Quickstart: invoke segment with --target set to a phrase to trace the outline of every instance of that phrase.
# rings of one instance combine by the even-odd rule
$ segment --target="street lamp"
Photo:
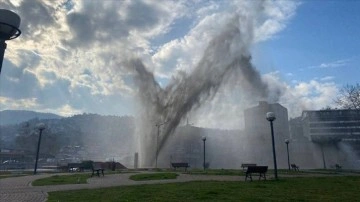
[[[325,156],[323,147],[323,143],[320,144],[321,148],[320,146],[322,155],[323,163],[323,168],[326,169],[327,169],[326,166]]]
[[[289,152],[289,147],[288,146],[290,141],[288,140],[290,139],[285,139],[285,141],[287,148],[287,152],[288,164],[288,168],[290,171],[290,165]]]
[[[205,145],[206,137],[204,136],[202,137],[203,145],[203,166],[204,172],[206,167],[205,158]]]
[[[36,174],[38,161],[39,153],[40,146],[41,140],[42,132],[45,128],[45,124],[44,123],[40,123],[36,125],[38,126],[37,127],[39,130],[40,131],[39,136],[37,148],[36,158],[34,171],[34,175]]]
[[[15,13],[9,10],[4,9],[0,9],[0,75],[5,51],[7,44],[4,42],[7,40],[11,40],[16,38],[21,35],[21,31],[19,30],[20,22],[20,17]]]
[[[274,113],[272,112],[267,112],[266,114],[266,118],[270,123],[271,130],[272,142],[273,155],[274,163],[274,171],[276,181],[278,179],[277,170],[276,154],[275,149],[274,133],[273,126],[273,122],[276,118]]]
[[[156,155],[155,164],[155,168],[157,168],[158,151],[159,150],[158,145],[159,143],[158,142],[160,131],[160,126],[161,126],[167,123],[169,121],[166,121],[162,123],[157,123],[155,126],[157,127],[157,131],[156,146]]]

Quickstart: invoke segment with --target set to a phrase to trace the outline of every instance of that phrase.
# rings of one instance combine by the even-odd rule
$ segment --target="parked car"
[[[2,165],[3,169],[25,169],[26,165],[25,167],[25,163],[21,162],[20,162],[17,160],[7,160],[3,162]]]
[[[19,163],[19,161],[15,160],[7,160],[2,163],[4,164],[10,164]]]

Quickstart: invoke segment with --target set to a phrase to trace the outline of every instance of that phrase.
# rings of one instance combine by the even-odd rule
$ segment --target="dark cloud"
[[[23,68],[17,67],[5,60],[4,63],[5,68],[3,70],[1,74],[0,85],[1,89],[0,96],[7,97],[14,99],[21,99],[35,97],[40,87],[40,85],[35,75],[27,71]]]
[[[74,36],[67,44],[74,46],[88,46],[95,42],[106,43],[110,42],[111,44],[111,39],[117,39],[122,38],[128,36],[128,29],[127,27],[120,18],[119,11],[119,2],[116,1],[112,2],[106,2],[106,4],[101,1],[85,1],[84,6],[82,10],[78,12],[72,11],[67,17],[67,22]]]
[[[159,23],[161,18],[165,13],[164,13],[154,5],[149,5],[141,1],[132,1],[130,5],[129,5],[127,9],[127,13],[125,22],[129,27],[141,30],[146,30]]]
[[[23,38],[30,39],[36,41],[42,40],[41,39],[41,37],[34,37],[34,33],[41,31],[44,31],[44,28],[49,26],[55,23],[54,14],[55,10],[51,7],[49,7],[44,4],[39,0],[32,0],[28,1],[22,1],[21,5],[15,8],[19,11],[18,15],[19,14],[21,18],[20,30],[21,29]],[[47,33],[43,33],[41,34],[45,34]]]
[[[157,6],[156,3],[150,4],[145,3],[142,1],[138,0],[129,2],[117,1],[84,1],[83,8],[79,11],[72,11],[67,17],[67,22],[72,32],[73,36],[72,40],[65,42],[73,47],[76,46],[89,46],[96,42],[104,44],[114,42],[114,40],[119,41],[124,38],[128,37],[131,30],[138,30],[144,32],[150,30],[159,25],[164,21],[169,14],[164,11]]]
[[[43,106],[52,108],[56,108],[60,107],[70,99],[70,94],[69,90],[71,82],[68,79],[58,78],[54,72],[43,72],[38,75],[31,73],[28,69],[14,66],[14,65],[6,60],[5,59],[4,64],[6,67],[2,73],[0,81],[0,87],[1,89],[0,96],[7,97],[11,99],[20,99],[37,98],[37,103]],[[52,82],[47,84],[42,86],[38,76],[40,76],[44,79]]]

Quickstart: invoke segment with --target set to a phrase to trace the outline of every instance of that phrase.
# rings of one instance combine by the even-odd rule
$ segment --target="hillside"
[[[82,114],[70,117],[62,118],[53,118],[54,116],[50,119],[45,119],[33,118],[23,122],[15,124],[0,125],[0,148],[15,149],[27,151],[33,154],[38,140],[39,131],[37,128],[37,124],[41,122],[47,126],[43,132],[41,151],[51,155],[56,155],[65,147],[71,146],[88,147],[82,151],[84,155],[90,151],[101,150],[106,154],[114,154],[118,151],[124,151],[129,148],[122,145],[129,145],[133,140],[133,136],[135,128],[133,118],[126,116],[121,117],[117,116],[103,116],[95,114]],[[69,156],[74,156],[73,153]]]
[[[21,110],[3,110],[5,111],[0,111],[0,125],[18,124],[35,118],[40,119],[57,119],[64,118],[60,116],[55,114],[49,113],[43,113],[31,111]]]

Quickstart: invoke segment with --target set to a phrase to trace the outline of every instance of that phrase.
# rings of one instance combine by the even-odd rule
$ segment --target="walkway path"
[[[155,184],[177,182],[200,181],[208,180],[225,181],[244,181],[245,177],[243,176],[231,176],[209,175],[201,175],[179,174],[178,179],[161,180],[139,181],[134,181],[129,179],[129,176],[135,173],[125,173],[123,174],[118,174],[106,175],[103,177],[97,177],[89,178],[87,184],[52,185],[50,186],[31,186],[31,182],[37,179],[49,177],[53,175],[60,175],[58,174],[46,174],[34,175],[19,177],[15,177],[0,179],[0,202],[42,202],[47,200],[48,192],[57,191],[71,190],[84,189],[91,189],[96,188],[118,186],[130,185],[149,184]],[[309,175],[298,175],[304,177]],[[320,176],[315,174],[314,174],[314,176]],[[288,176],[295,177],[294,175]]]

